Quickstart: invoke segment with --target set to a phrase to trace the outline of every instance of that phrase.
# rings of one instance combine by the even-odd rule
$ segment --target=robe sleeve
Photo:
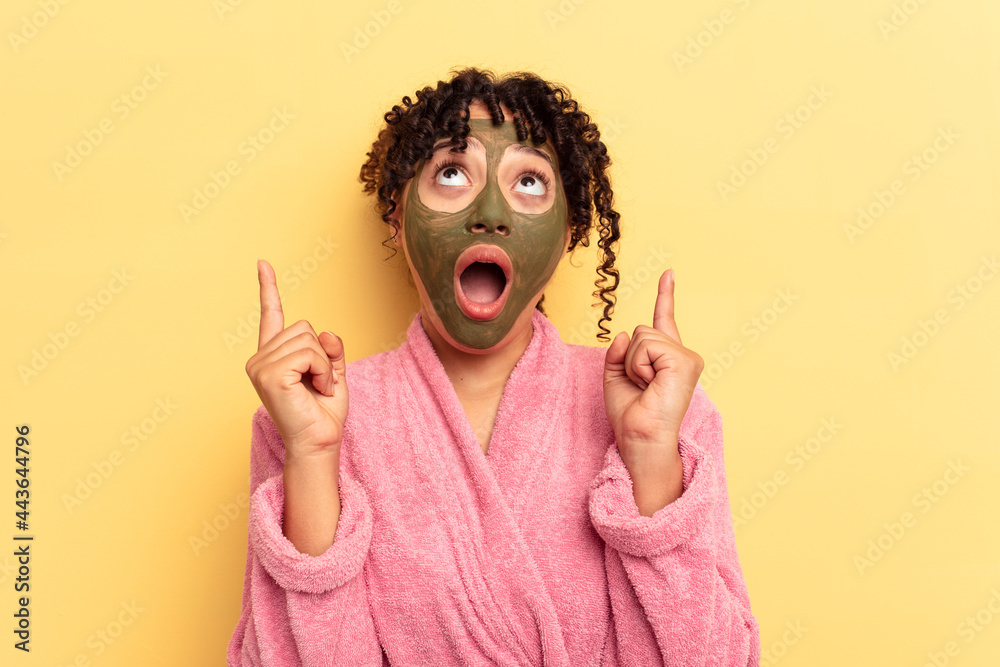
[[[614,623],[614,645],[605,651],[606,656],[615,654],[622,664],[679,666],[758,667],[760,659],[759,626],[751,611],[748,593],[737,554],[724,465],[721,415],[713,406],[710,414],[690,433],[680,435],[679,446],[683,471],[683,494],[650,517],[641,516],[634,499],[631,477],[614,442],[607,452],[603,468],[590,485],[589,509],[593,525],[605,542],[605,559]]]
[[[382,651],[376,635],[362,571],[369,550],[372,527],[372,511],[364,489],[354,480],[341,457],[340,478],[341,513],[333,543],[325,553],[315,557],[298,552],[282,531],[284,501],[283,462],[275,452],[283,452],[283,442],[263,406],[255,413],[252,425],[250,499],[247,554],[241,615],[226,652],[229,667],[259,666],[296,667],[347,665],[383,666]]]

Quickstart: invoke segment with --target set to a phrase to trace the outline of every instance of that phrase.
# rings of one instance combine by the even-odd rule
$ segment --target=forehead
[[[480,152],[485,149],[488,158],[493,157],[498,157],[507,151],[508,147],[515,144],[536,150],[540,150],[549,155],[553,164],[556,159],[556,155],[549,142],[536,146],[531,140],[529,135],[524,140],[518,141],[515,125],[512,121],[507,120],[499,125],[494,125],[491,119],[482,119],[472,118],[468,122],[470,128],[468,144],[468,151]],[[435,151],[449,144],[450,138],[443,138],[436,143]]]

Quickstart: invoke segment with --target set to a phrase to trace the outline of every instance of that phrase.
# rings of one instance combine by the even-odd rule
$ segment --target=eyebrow
[[[515,152],[532,154],[533,155],[538,156],[546,160],[550,166],[553,166],[551,157],[546,153],[536,148],[523,145],[524,144],[512,144]]]
[[[514,152],[530,154],[543,159],[551,166],[554,167],[551,157],[545,152],[533,147],[526,146],[522,144],[510,144],[513,148]],[[485,150],[481,142],[474,137],[469,136],[466,143],[478,152]],[[438,141],[435,145],[432,150],[436,151],[449,145],[450,139],[445,138]],[[511,150],[509,146],[507,150]]]
[[[468,147],[470,146],[477,151],[485,152],[485,149],[482,143],[476,138],[471,136],[466,139]],[[436,152],[436,151],[449,145],[451,139],[446,137],[438,141],[434,146],[432,150]]]

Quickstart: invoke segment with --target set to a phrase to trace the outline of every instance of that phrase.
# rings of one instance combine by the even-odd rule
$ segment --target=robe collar
[[[409,396],[416,404],[414,443],[418,467],[424,476],[444,475],[430,493],[447,526],[451,526],[456,553],[461,553],[470,597],[485,609],[499,603],[504,613],[493,620],[488,633],[475,619],[467,619],[483,633],[497,635],[518,664],[570,667],[570,663],[556,610],[522,530],[530,500],[538,495],[537,487],[549,462],[553,447],[561,447],[557,426],[569,415],[573,396],[570,346],[561,341],[557,328],[536,308],[532,314],[532,337],[505,384],[486,457],[451,382],[422,325],[419,311],[407,330],[407,339],[400,347],[400,364],[414,391]]]
[[[538,310],[534,308],[531,319],[532,336],[525,350],[513,368],[504,388],[493,433],[503,424],[502,419],[514,412],[535,412],[545,396],[551,397],[551,391],[565,390],[567,347],[560,338],[557,328]],[[423,327],[421,314],[418,310],[407,330],[407,339],[404,344],[433,393],[456,437],[463,441],[470,439],[480,447],[452,383]],[[486,457],[493,459],[493,438]]]

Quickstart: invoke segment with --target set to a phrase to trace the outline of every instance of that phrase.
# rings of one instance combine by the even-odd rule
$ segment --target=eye
[[[436,170],[435,183],[446,186],[465,187],[472,184],[467,177],[455,163],[441,164]]]
[[[544,196],[548,190],[549,184],[549,178],[540,172],[529,172],[522,175],[514,188],[515,191],[534,196]]]

